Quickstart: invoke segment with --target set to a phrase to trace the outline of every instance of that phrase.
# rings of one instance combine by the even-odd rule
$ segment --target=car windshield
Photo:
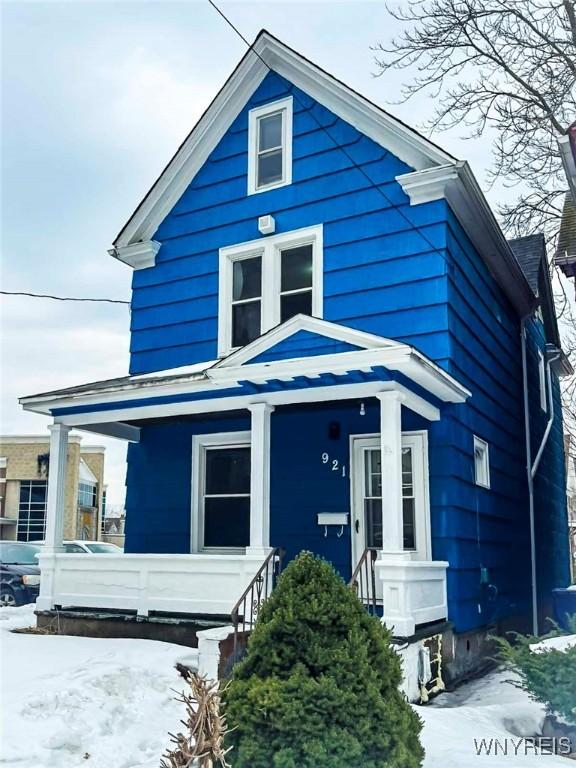
[[[90,552],[95,553],[102,553],[117,554],[121,552],[121,548],[113,544],[109,543],[103,543],[98,542],[94,543],[85,543],[85,545]]]
[[[42,551],[42,547],[36,544],[12,542],[0,542],[0,562],[3,564],[25,564],[38,565],[37,555]]]

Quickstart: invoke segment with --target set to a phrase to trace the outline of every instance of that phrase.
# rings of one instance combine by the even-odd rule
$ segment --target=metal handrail
[[[356,591],[357,596],[367,609],[370,614],[377,615],[376,585],[374,564],[377,556],[377,550],[373,548],[366,548],[363,553],[352,575],[349,586]]]
[[[231,619],[234,629],[234,660],[237,661],[238,639],[240,632],[245,633],[252,629],[261,608],[276,584],[277,579],[281,572],[284,553],[283,548],[274,548],[268,555],[234,607],[231,612]]]

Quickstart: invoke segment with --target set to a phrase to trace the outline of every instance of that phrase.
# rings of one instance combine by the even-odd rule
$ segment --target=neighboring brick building
[[[47,486],[49,467],[49,434],[45,436],[0,436],[0,539],[28,541],[44,539]],[[81,446],[81,436],[73,435],[69,437],[65,501],[64,538],[69,539],[98,539],[101,526],[105,448],[100,446]]]

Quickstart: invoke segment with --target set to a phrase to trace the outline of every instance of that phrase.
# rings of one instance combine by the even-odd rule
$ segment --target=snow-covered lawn
[[[177,660],[195,663],[196,652],[181,646],[147,640],[103,639],[41,635],[14,634],[9,629],[34,625],[33,606],[0,609],[0,765],[22,768],[68,768],[79,766],[91,768],[158,768],[160,757],[169,740],[168,731],[178,730],[182,709],[173,699],[173,689],[182,690],[182,680],[175,674],[174,665]]]
[[[168,732],[178,730],[183,708],[173,699],[173,689],[182,690],[182,685],[173,668],[176,661],[195,664],[195,652],[182,646],[143,640],[99,639],[11,633],[10,629],[34,624],[32,606],[21,607],[0,609],[0,765],[15,768],[70,768],[80,766],[92,768],[158,768],[160,756],[168,742]],[[425,723],[423,740],[427,755],[424,768],[473,768],[481,765],[496,768],[569,768],[573,763],[555,756],[490,756],[476,754],[475,739],[513,739],[538,734],[543,718],[543,709],[506,681],[508,676],[503,673],[495,673],[437,698],[432,705],[417,708]]]

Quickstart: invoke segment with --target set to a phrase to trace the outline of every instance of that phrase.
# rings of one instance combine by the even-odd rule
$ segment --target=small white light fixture
[[[271,215],[266,215],[258,217],[258,231],[263,235],[272,234],[276,231],[275,218]]]
[[[360,410],[359,412],[361,416],[365,416],[366,411],[365,410],[365,406],[364,402],[361,402],[360,406]]]

